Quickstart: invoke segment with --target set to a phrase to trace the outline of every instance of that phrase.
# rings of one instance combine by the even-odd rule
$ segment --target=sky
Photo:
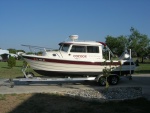
[[[150,38],[150,0],[0,0],[0,48],[5,49],[13,48],[18,50],[22,49],[25,50],[27,49],[20,44],[47,47],[57,49],[58,47],[58,43],[64,41],[68,39],[69,35],[79,35],[79,40],[85,40],[100,41],[105,42],[105,39],[108,35],[116,37],[122,35],[126,36],[130,35],[130,28],[133,27],[139,31],[140,33],[148,35]]]

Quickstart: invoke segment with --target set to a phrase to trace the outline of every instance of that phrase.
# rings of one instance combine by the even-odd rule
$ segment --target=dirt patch
[[[21,94],[19,95],[15,94],[12,94],[8,95],[0,95],[0,112],[2,113],[6,113],[10,112],[18,106],[22,104],[22,102],[23,102],[27,100],[33,95],[31,94]]]

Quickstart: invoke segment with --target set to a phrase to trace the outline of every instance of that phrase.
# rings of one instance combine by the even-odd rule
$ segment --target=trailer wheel
[[[102,76],[98,79],[98,84],[101,86],[105,86],[106,84],[106,77]]]
[[[34,76],[35,75],[31,72],[27,72],[26,74],[27,75],[23,77],[27,78],[33,78]]]
[[[119,77],[116,75],[112,75],[114,76],[110,76],[109,81],[111,85],[117,85],[119,81]]]

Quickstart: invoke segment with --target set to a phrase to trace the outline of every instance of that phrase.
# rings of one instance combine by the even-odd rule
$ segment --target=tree
[[[128,40],[125,36],[121,35],[122,36],[117,37],[118,47],[117,46],[118,50],[117,50],[119,57],[124,51],[126,46],[127,47],[129,45]]]
[[[10,52],[8,53],[11,53],[16,54],[16,50],[11,48],[7,50]]]
[[[44,52],[41,51],[37,52],[37,55],[42,55],[43,53]]]
[[[130,34],[129,39],[130,45],[129,43],[129,48],[131,48],[133,52],[134,51],[136,54],[136,56],[141,58],[143,60],[141,61],[142,63],[144,59],[143,59],[145,55],[148,55],[150,46],[150,40],[147,35],[139,33],[139,31],[138,31],[132,27],[131,26],[130,32],[131,30],[131,36]]]
[[[106,43],[107,45],[113,53],[119,56],[121,55],[124,50],[126,45],[128,45],[128,41],[126,37],[122,35],[117,37],[107,36],[106,39]]]
[[[15,65],[16,67],[16,62],[15,58],[10,56],[7,62],[8,62],[8,67],[13,68]]]
[[[114,37],[108,35],[106,38],[106,44],[110,49],[113,53],[116,53],[117,41],[118,40]]]

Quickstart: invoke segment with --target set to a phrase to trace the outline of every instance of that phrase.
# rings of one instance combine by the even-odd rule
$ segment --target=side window
[[[73,45],[70,51],[71,52],[80,52],[85,53],[86,51],[86,50],[85,46],[79,46]]]
[[[69,48],[70,45],[66,44],[64,44],[63,46],[62,44],[61,50],[67,52]]]
[[[99,53],[99,47],[97,46],[87,46],[87,53]]]

